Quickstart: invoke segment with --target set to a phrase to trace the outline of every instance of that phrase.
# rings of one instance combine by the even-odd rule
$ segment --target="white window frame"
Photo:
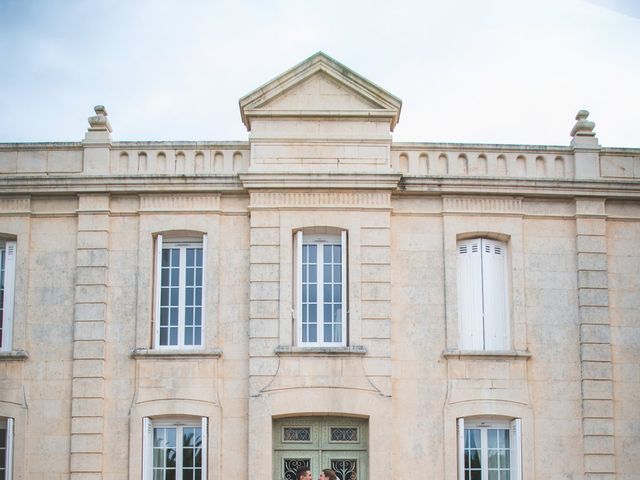
[[[465,438],[465,428],[481,429],[481,463],[482,467],[481,476],[482,480],[488,480],[488,460],[487,429],[504,429],[509,430],[510,452],[510,463],[509,468],[511,480],[523,480],[522,471],[522,420],[519,418],[509,420],[488,417],[484,418],[473,418],[469,419],[461,418],[457,418],[458,468],[458,480],[465,480],[464,460]]]
[[[0,428],[6,430],[6,434],[5,443],[6,447],[4,452],[5,458],[5,471],[4,475],[1,480],[11,480],[13,475],[13,450],[14,428],[14,418],[0,418]]]
[[[347,345],[348,300],[348,278],[347,231],[341,230],[338,234],[310,233],[300,230],[295,233],[296,271],[295,293],[296,301],[297,345],[303,347],[335,347]],[[330,242],[341,244],[341,297],[342,301],[341,318],[341,342],[324,342],[324,287],[322,262],[323,254],[322,245]],[[302,308],[303,302],[302,290],[303,286],[302,266],[303,262],[303,245],[317,245],[318,258],[317,279],[317,342],[303,342]]]
[[[460,349],[464,351],[501,351],[510,349],[510,306],[509,283],[509,260],[507,243],[489,238],[474,238],[457,241],[458,307]]]
[[[201,427],[202,473],[201,478],[204,480],[208,478],[207,473],[208,445],[208,417],[194,418],[167,419],[163,418],[159,419],[153,419],[149,417],[143,417],[142,462],[142,480],[153,480],[153,450],[154,428],[176,428],[176,478],[182,478],[182,437],[181,432],[184,427]]]
[[[3,282],[4,288],[4,292],[2,298],[2,321],[1,326],[2,332],[0,346],[0,351],[11,351],[13,346],[14,301],[15,299],[15,274],[17,241],[0,241],[0,249],[3,253],[5,258],[5,265]]]
[[[205,300],[206,292],[207,236],[195,237],[172,237],[164,238],[163,234],[157,234],[156,240],[154,311],[155,315],[154,324],[154,349],[200,349],[204,347],[205,340],[205,329],[206,323],[205,318],[206,304]],[[161,309],[162,254],[163,248],[176,247],[180,248],[179,298],[178,329],[178,340],[177,345],[160,345]],[[185,345],[184,341],[185,333],[185,312],[186,282],[185,278],[186,266],[186,250],[190,247],[202,247],[202,293],[201,316],[201,331],[200,344],[190,345]]]

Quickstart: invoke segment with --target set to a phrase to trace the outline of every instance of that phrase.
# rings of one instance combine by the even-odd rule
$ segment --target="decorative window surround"
[[[510,344],[509,320],[510,306],[507,243],[481,237],[458,241],[457,249],[458,253],[458,313],[460,345],[460,350],[487,350],[491,351],[507,349]]]
[[[151,480],[155,478],[208,478],[207,471],[208,444],[207,440],[208,426],[208,417],[203,417],[197,420],[183,419],[160,419],[154,420],[145,416],[143,420],[143,480]]]
[[[474,479],[485,480],[493,479],[500,480],[522,480],[522,420],[517,418],[509,421],[490,418],[458,418],[457,423],[458,445],[458,480]],[[493,456],[488,452],[493,450]]]
[[[347,232],[343,230],[339,235],[300,230],[295,234],[296,270],[296,294],[297,346],[302,347],[339,347],[347,345],[347,324],[348,320],[347,309]]]
[[[200,349],[204,343],[205,313],[204,299],[205,295],[206,235],[199,238],[164,238],[160,233],[156,240],[155,307],[155,320],[154,345],[156,349]]]

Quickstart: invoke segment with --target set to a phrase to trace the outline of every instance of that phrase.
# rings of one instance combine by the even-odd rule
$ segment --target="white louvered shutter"
[[[156,239],[156,250],[155,273],[155,297],[154,301],[155,317],[155,329],[154,333],[155,339],[154,341],[157,348],[160,344],[160,332],[161,292],[162,257],[163,240],[163,236],[159,234]]]
[[[15,284],[16,250],[16,241],[7,241],[5,244],[5,259],[4,284],[4,292],[2,310],[3,308],[2,329],[2,343],[0,346],[0,350],[8,351],[12,349],[13,329],[14,304]]]
[[[507,266],[506,243],[488,239],[481,239],[482,255],[483,297],[485,350],[503,350],[508,349],[509,342],[508,321]]]
[[[142,480],[152,480],[153,476],[153,424],[151,419],[144,416],[143,421],[142,457]]]
[[[510,429],[511,445],[511,480],[522,480],[522,460],[521,419],[518,418],[511,421]]]
[[[342,342],[345,346],[347,343],[347,328],[348,310],[347,283],[348,279],[347,274],[348,267],[347,244],[347,231],[341,231],[341,261],[342,267],[341,271],[342,293]]]
[[[483,311],[482,287],[481,239],[458,241],[457,265],[458,279],[458,311],[460,335],[460,350],[480,350],[484,349],[482,309]]]
[[[465,441],[464,422],[464,418],[458,418],[457,421],[457,447],[458,471],[458,480],[465,480],[464,463],[464,451]]]
[[[5,480],[11,480],[13,477],[13,454],[14,432],[14,418],[6,418],[6,429],[5,470]]]
[[[297,344],[302,346],[302,284],[303,280],[302,273],[302,261],[303,239],[303,232],[301,231],[296,232],[294,240],[295,264],[295,286],[294,290],[295,304],[295,324],[297,331]]]
[[[207,465],[208,455],[208,417],[202,417],[201,422],[201,447],[202,451],[201,455],[202,461],[202,479],[204,480],[208,479]]]
[[[203,233],[202,242],[202,292],[201,315],[201,329],[200,346],[206,345],[205,339],[206,337],[205,332],[207,328],[206,321],[207,292],[207,260],[208,256],[207,243],[207,235]]]

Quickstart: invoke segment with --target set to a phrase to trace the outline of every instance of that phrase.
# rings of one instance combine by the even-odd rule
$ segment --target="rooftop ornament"
[[[88,122],[90,126],[89,130],[96,131],[105,131],[112,132],[112,129],[107,117],[107,113],[106,108],[102,105],[98,105],[94,107],[96,115],[88,118]]]
[[[595,136],[595,132],[593,132],[595,127],[595,123],[586,119],[589,117],[589,111],[582,109],[577,113],[575,118],[577,122],[573,127],[570,134],[572,137],[581,136]]]

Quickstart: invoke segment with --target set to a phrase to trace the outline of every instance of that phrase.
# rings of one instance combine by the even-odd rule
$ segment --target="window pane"
[[[498,453],[496,450],[489,450],[488,455],[488,466],[490,469],[493,468],[498,468],[499,466]]]
[[[332,261],[332,246],[330,245],[324,245],[323,252],[324,260],[325,264],[327,263],[331,263]]]
[[[309,264],[309,281],[312,282],[316,282],[317,280],[317,268],[316,264]]]
[[[466,435],[465,447],[470,448],[480,448],[480,429],[465,429]]]
[[[326,276],[325,278],[325,282],[323,296],[324,294],[324,301],[327,302],[331,302],[332,300],[332,291],[331,284],[326,282]]]
[[[493,448],[497,448],[498,444],[497,436],[498,432],[496,429],[489,429],[487,432],[488,448],[492,449]]]
[[[343,302],[342,301],[342,284],[338,284],[333,286],[333,301],[339,303]]]
[[[317,263],[317,246],[315,245],[309,245],[308,259],[309,263],[313,263],[313,264]]]
[[[177,328],[171,328],[170,331],[170,345],[177,345],[178,343],[178,332]]]
[[[332,269],[330,264],[325,263],[323,270],[324,280],[325,283],[329,283],[332,282],[332,278],[331,273],[332,275]],[[325,262],[327,262],[327,260],[325,257]]]
[[[168,326],[168,318],[169,312],[167,308],[161,308],[160,313],[160,325],[163,326]]]

